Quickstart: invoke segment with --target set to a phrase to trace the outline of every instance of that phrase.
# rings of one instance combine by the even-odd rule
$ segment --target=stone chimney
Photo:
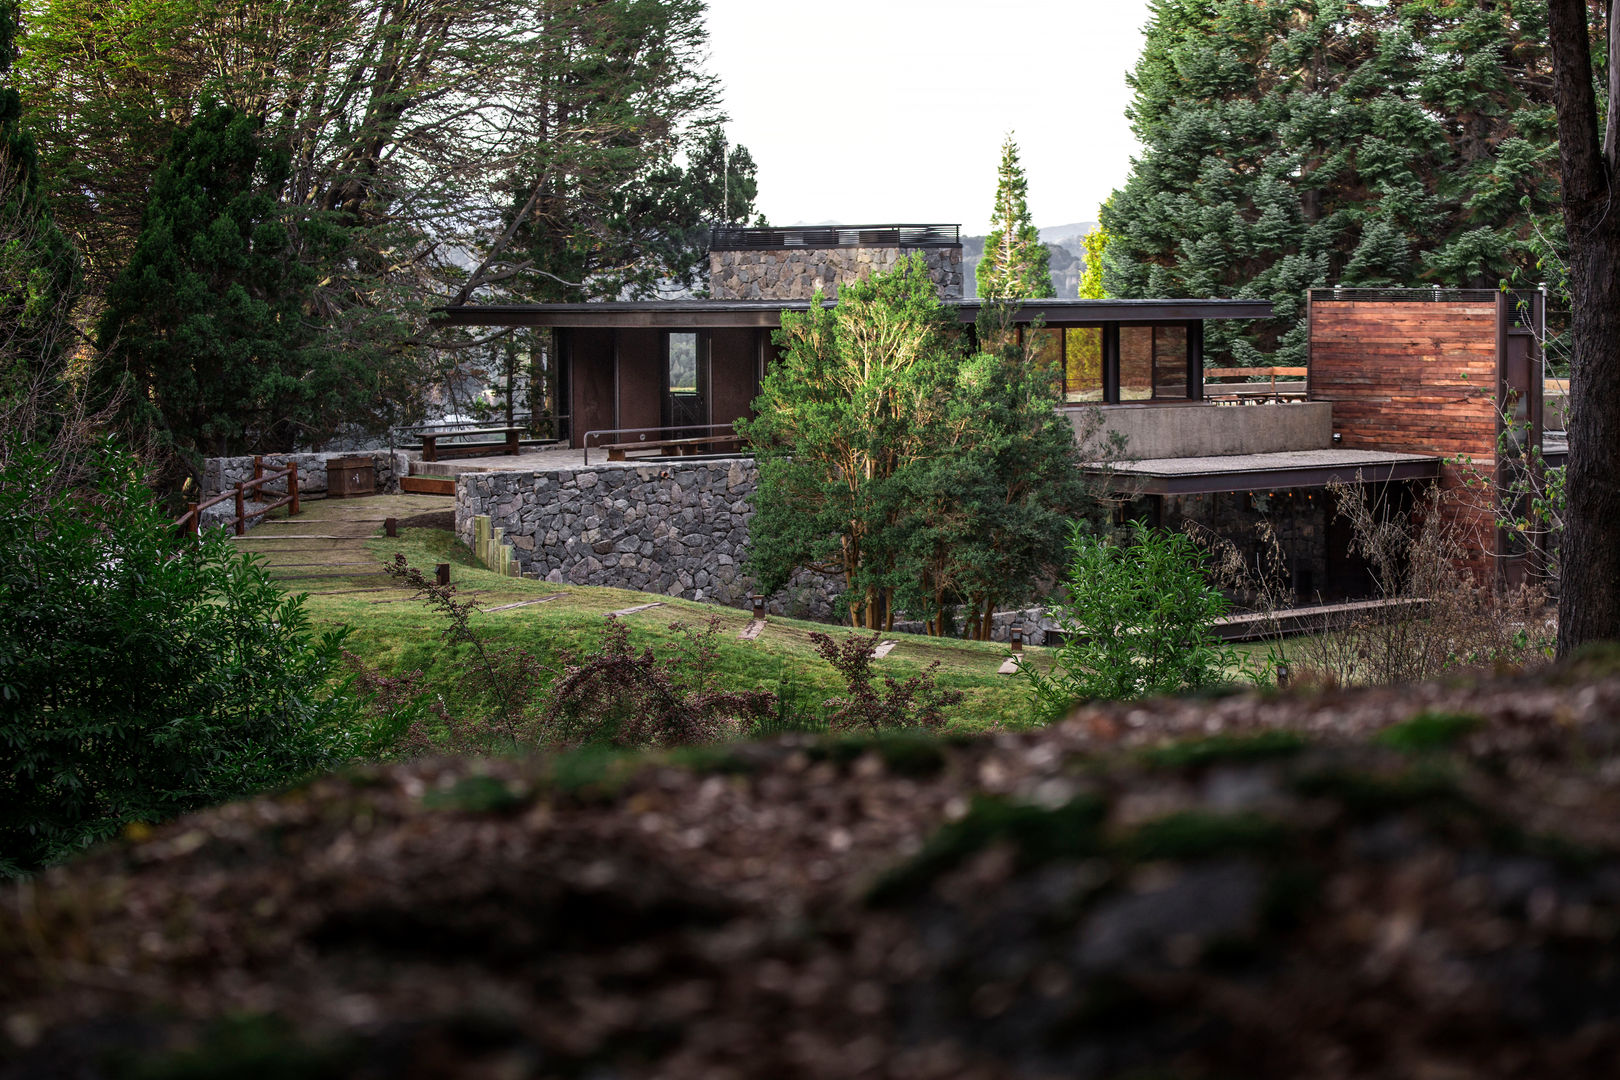
[[[962,255],[958,225],[864,225],[778,228],[719,227],[712,231],[710,251],[710,296],[717,300],[809,300],[818,288],[830,299],[836,297],[840,283],[892,269],[904,255],[922,252],[941,299],[955,299],[963,296]]]

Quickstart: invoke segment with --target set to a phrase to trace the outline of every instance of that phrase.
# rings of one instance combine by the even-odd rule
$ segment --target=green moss
[[[1053,810],[992,796],[977,796],[964,818],[938,830],[917,856],[886,874],[867,895],[876,907],[910,898],[974,854],[997,843],[1008,843],[1016,849],[1021,867],[1038,865],[1055,859],[1082,857],[1100,851],[1099,829],[1106,812],[1106,804],[1099,796],[1083,795]]]
[[[1482,727],[1486,721],[1481,717],[1472,713],[1424,711],[1407,720],[1385,729],[1374,738],[1377,743],[1407,753],[1427,753],[1451,748],[1468,735]]]
[[[872,736],[856,736],[822,740],[807,750],[810,758],[816,761],[830,761],[840,766],[847,766],[869,752],[876,754],[891,774],[914,778],[925,778],[936,775],[944,769],[947,759],[940,741],[933,736],[918,732],[895,732]]]
[[[1167,768],[1201,767],[1221,763],[1241,763],[1295,756],[1309,745],[1306,739],[1292,732],[1280,731],[1267,731],[1246,735],[1223,735],[1182,741],[1144,751],[1141,758],[1152,767]]]
[[[1411,767],[1397,773],[1385,774],[1352,767],[1330,768],[1307,773],[1294,780],[1295,792],[1308,797],[1338,800],[1355,818],[1374,818],[1411,809],[1458,810],[1478,811],[1473,802],[1462,790],[1453,771],[1432,764]]]
[[[1117,848],[1124,857],[1137,861],[1168,859],[1191,859],[1238,853],[1269,855],[1290,848],[1297,834],[1291,825],[1255,814],[1222,815],[1188,811],[1145,823],[1118,842]]]
[[[1620,675],[1620,642],[1613,641],[1589,642],[1580,647],[1566,660],[1545,677],[1547,681],[1555,684],[1572,685],[1590,682]]]
[[[286,1023],[274,1018],[253,1016],[218,1020],[209,1026],[195,1048],[175,1052],[121,1056],[109,1062],[109,1074],[119,1080],[334,1080],[351,1075],[359,1055],[354,1047],[342,1044],[311,1046],[299,1040]]]
[[[431,809],[478,813],[509,813],[527,804],[528,800],[510,788],[507,783],[495,777],[484,775],[474,775],[459,779],[448,791],[430,791],[424,797],[424,805]]]

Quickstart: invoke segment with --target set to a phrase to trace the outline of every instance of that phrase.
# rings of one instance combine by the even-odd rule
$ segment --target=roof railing
[[[766,227],[715,226],[711,229],[710,250],[774,250],[794,248],[882,247],[944,247],[960,245],[960,224],[878,224],[877,225]]]

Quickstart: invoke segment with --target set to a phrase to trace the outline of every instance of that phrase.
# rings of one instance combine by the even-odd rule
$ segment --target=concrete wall
[[[1331,444],[1333,407],[1327,402],[1298,402],[1292,403],[1219,406],[1215,405],[1125,405],[1100,407],[1106,431],[1121,433],[1126,438],[1125,457],[1138,460],[1183,457],[1224,456],[1330,448]],[[1085,409],[1068,410],[1078,433],[1084,424]]]
[[[491,527],[502,529],[522,574],[559,583],[615,587],[745,607],[755,584],[744,568],[757,470],[751,458],[689,463],[611,463],[598,466],[527,472],[468,473],[456,479],[455,516],[458,539],[473,544],[475,516],[489,515]],[[802,570],[786,588],[768,599],[767,608],[774,614],[813,618],[832,618],[841,584]]]
[[[921,251],[942,298],[962,297],[962,248],[957,246],[906,248],[896,246],[804,248],[768,250],[718,251],[710,252],[710,296],[722,300],[808,300],[819,288],[829,300],[836,297],[839,284],[892,269],[902,257]]]

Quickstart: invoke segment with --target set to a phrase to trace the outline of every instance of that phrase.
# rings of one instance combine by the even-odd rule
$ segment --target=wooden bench
[[[1245,397],[1277,397],[1281,395],[1303,395],[1307,388],[1308,367],[1266,367],[1211,368],[1205,370],[1205,400],[1223,398],[1235,400]],[[1210,385],[1206,380],[1230,378],[1250,379],[1256,377],[1267,377],[1268,383],[1243,383]],[[1276,380],[1280,378],[1301,380],[1296,382],[1285,382],[1280,391]],[[1212,389],[1220,392],[1212,394]]]
[[[415,432],[422,440],[423,461],[432,462],[443,458],[481,456],[498,449],[510,456],[517,456],[520,452],[520,437],[525,428],[517,426],[504,426],[446,431],[419,430]],[[502,442],[486,441],[438,447],[437,440],[470,436],[484,436],[499,435],[504,437]]]
[[[721,452],[721,447],[731,450],[739,449],[742,441],[736,434],[700,437],[650,440],[601,444],[596,448],[608,450],[608,461],[625,461],[630,450],[651,450],[681,456],[688,456],[709,452]]]

